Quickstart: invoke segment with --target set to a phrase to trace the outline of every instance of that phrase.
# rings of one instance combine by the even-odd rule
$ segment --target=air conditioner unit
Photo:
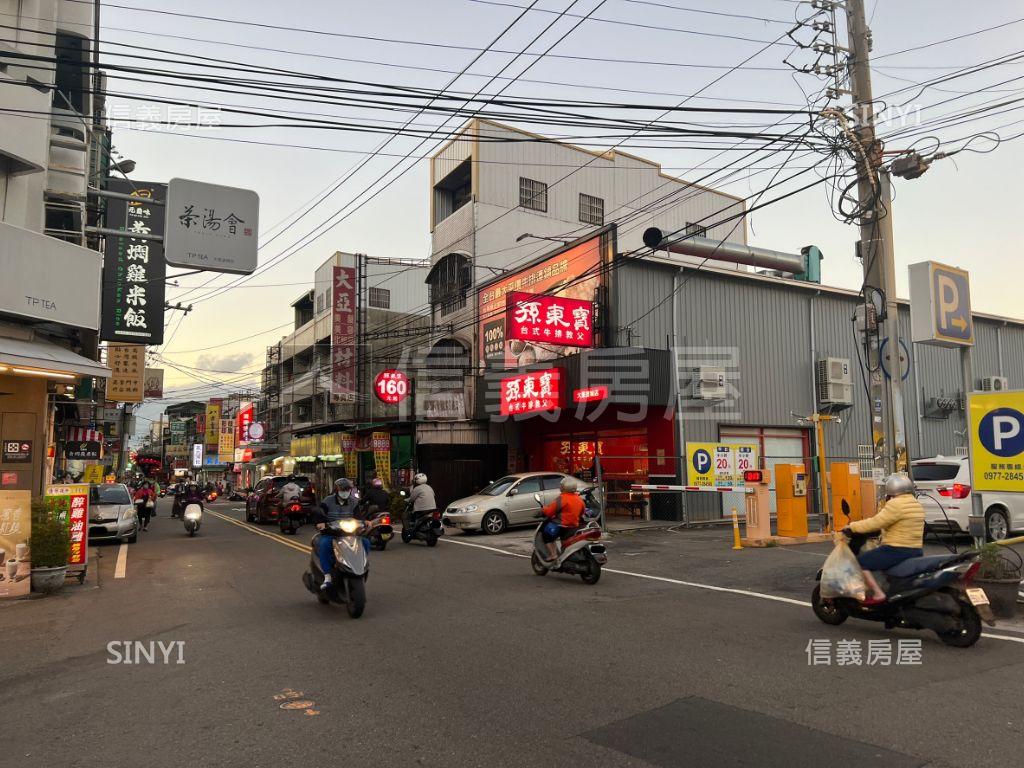
[[[725,369],[721,367],[709,366],[702,366],[694,370],[692,385],[692,399],[711,400],[722,400],[726,399]]]
[[[1009,389],[1009,381],[1007,377],[999,376],[991,376],[982,378],[982,390],[995,392],[1004,391]]]
[[[833,409],[849,407],[853,401],[853,389],[850,362],[848,358],[829,358],[817,360],[816,379],[818,394],[818,400],[821,406]]]

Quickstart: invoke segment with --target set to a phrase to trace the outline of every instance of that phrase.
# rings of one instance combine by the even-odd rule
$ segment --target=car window
[[[541,477],[536,476],[523,479],[516,487],[519,494],[530,494],[539,492],[541,489]]]
[[[957,476],[960,470],[960,462],[955,463],[913,463],[912,468],[914,479],[918,481],[941,481],[954,480]]]
[[[553,490],[558,490],[563,477],[562,475],[544,475],[541,479],[543,484],[544,490],[548,491]]]
[[[90,492],[90,504],[131,504],[131,499],[125,486],[118,484],[100,485],[91,487]]]
[[[281,488],[289,482],[292,481],[301,488],[306,489],[310,484],[309,478],[305,477],[297,477],[293,478],[283,477],[275,478],[273,482],[275,488]]]
[[[516,477],[508,476],[510,477],[505,477],[493,483],[480,491],[481,495],[497,496],[502,494],[509,490],[516,481]]]

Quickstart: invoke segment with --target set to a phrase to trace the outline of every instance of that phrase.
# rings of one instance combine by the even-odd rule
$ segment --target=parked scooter
[[[415,540],[423,541],[429,547],[436,546],[438,539],[443,533],[440,510],[436,510],[431,514],[418,514],[413,511],[411,501],[407,501],[403,515],[401,537],[402,541],[408,544]],[[405,491],[400,491],[401,496],[406,496]]]
[[[561,548],[554,564],[550,564],[542,554],[547,554],[547,548],[542,536],[542,530],[547,521],[541,512],[536,515],[541,519],[534,536],[534,548],[531,557],[531,564],[535,573],[541,576],[545,575],[550,571],[579,575],[584,583],[592,585],[597,583],[601,575],[601,568],[607,561],[606,547],[601,541],[602,533],[599,523],[599,511],[588,504],[581,518],[582,525],[570,536],[561,541]],[[539,494],[534,494],[535,501],[543,510],[543,503]]]
[[[183,515],[184,527],[189,536],[195,536],[200,527],[203,513],[203,505],[197,502],[190,502],[185,508]]]
[[[975,644],[982,633],[982,620],[994,627],[995,621],[984,589],[970,587],[972,580],[980,567],[980,554],[976,549],[962,553],[912,558],[900,563],[883,573],[875,573],[876,578],[888,597],[884,603],[866,605],[852,598],[822,599],[818,583],[812,592],[812,607],[816,616],[824,623],[835,626],[842,624],[849,617],[884,623],[886,629],[899,628],[932,630],[947,645],[966,648]],[[854,533],[848,537],[851,549],[856,555],[870,537]],[[819,569],[815,580],[820,582],[823,571]]]
[[[327,523],[325,528],[313,537],[309,570],[303,573],[302,580],[307,589],[315,595],[321,604],[333,602],[345,604],[351,618],[359,618],[364,612],[366,601],[365,585],[368,575],[368,556],[362,540],[368,526],[356,518],[345,518]],[[330,536],[333,540],[334,562],[331,584],[325,589],[321,589],[324,579],[317,552],[317,539],[322,536]]]

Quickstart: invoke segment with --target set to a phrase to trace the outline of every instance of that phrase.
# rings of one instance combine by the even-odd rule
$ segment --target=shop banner
[[[506,337],[510,340],[547,343],[556,346],[593,347],[593,323],[594,305],[591,301],[513,291],[507,294],[506,325]]]
[[[731,487],[744,485],[743,475],[745,471],[758,468],[758,448],[754,445],[742,445],[687,442],[687,485],[699,487]]]
[[[105,240],[100,339],[106,341],[127,341],[142,345],[158,345],[163,343],[164,329],[166,266],[162,241],[129,237],[107,236]],[[163,201],[166,196],[166,185],[115,179],[109,179],[106,186],[112,191],[139,197],[139,203],[105,198],[107,227],[133,234],[163,235],[165,221],[163,205],[150,205],[151,200]]]
[[[555,255],[510,276],[505,276],[483,287],[478,294],[480,356],[490,367],[511,368],[570,354],[576,350],[553,337],[555,327],[551,325],[552,337],[534,336],[531,323],[528,340],[512,338],[508,324],[508,293],[522,292],[579,301],[592,306],[601,284],[602,236],[598,236]],[[537,312],[541,321],[545,320],[546,314]],[[595,319],[591,313],[591,334]],[[576,330],[571,328],[575,345]]]
[[[170,422],[169,429],[169,442],[173,445],[186,445],[186,420],[182,419],[175,419]]]
[[[249,428],[253,421],[254,413],[254,407],[252,402],[244,402],[240,404],[238,412],[236,416],[236,428],[235,443],[238,444],[249,441]]]
[[[27,597],[30,591],[31,566],[29,544],[31,529],[31,492],[26,490],[0,491],[0,599],[7,598]]]
[[[2,459],[4,463],[31,463],[32,459],[32,440],[8,440],[3,442]]]
[[[194,443],[192,447],[192,467],[198,468],[203,465],[204,447],[204,443]]]
[[[219,445],[220,425],[222,406],[222,399],[212,399],[207,402],[205,417],[205,444],[209,450],[213,450]]]
[[[220,464],[233,463],[235,443],[235,432],[236,426],[235,419],[232,418],[220,419],[220,432],[218,438],[218,459]]]
[[[103,472],[104,468],[103,465],[96,464],[86,466],[83,473],[82,479],[83,483],[96,484],[102,483],[104,475]]]
[[[70,537],[68,563],[68,574],[85,571],[87,561],[87,528],[89,497],[89,484],[73,484],[71,485],[48,485],[45,496],[47,508],[67,524]]]
[[[107,364],[113,373],[107,384],[107,398],[116,402],[142,402],[144,398],[145,352],[146,348],[144,344],[107,343]]]
[[[163,399],[163,391],[164,369],[144,368],[144,397],[147,399]]]
[[[390,433],[386,432],[373,432],[371,439],[371,444],[373,448],[376,474],[383,482],[386,488],[391,486],[391,442]]]
[[[500,412],[503,416],[550,411],[560,408],[562,404],[560,390],[560,369],[547,369],[506,378],[501,381],[500,400]]]
[[[340,267],[333,267],[331,355],[331,393],[333,402],[354,402],[356,394],[356,336],[355,332],[356,308],[356,274],[354,268]]]
[[[344,456],[343,460],[344,472],[345,476],[354,478],[358,471],[358,457],[356,451],[356,437],[350,433],[340,433],[340,445]]]
[[[1004,391],[987,393],[971,393],[968,398],[973,479],[973,486],[976,491],[1013,492],[1024,492],[1024,391]]]
[[[82,441],[82,442],[65,443],[65,457],[69,460],[97,460],[101,458],[101,443],[94,441]]]

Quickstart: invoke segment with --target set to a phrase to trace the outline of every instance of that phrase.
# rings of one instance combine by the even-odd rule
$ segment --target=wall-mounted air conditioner
[[[1004,391],[1009,389],[1009,381],[1007,377],[999,376],[991,376],[982,378],[982,390],[995,392]]]
[[[853,392],[851,368],[849,359],[828,357],[817,361],[816,372],[816,377],[818,400],[820,405],[831,409],[848,407],[852,405],[853,399]]]
[[[725,368],[713,366],[701,366],[693,371],[692,390],[692,398],[703,400],[724,400],[726,397]]]

